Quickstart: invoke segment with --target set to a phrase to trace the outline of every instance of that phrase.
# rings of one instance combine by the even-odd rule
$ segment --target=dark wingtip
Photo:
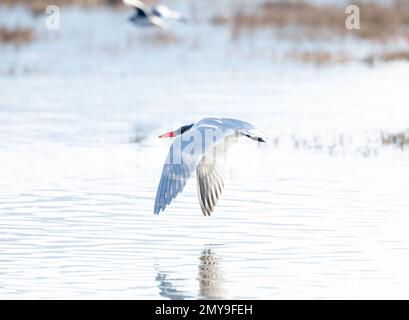
[[[257,139],[258,142],[266,143],[266,142],[263,138],[259,137]]]
[[[210,216],[212,211],[210,211],[206,209],[203,209],[202,207],[202,212],[205,217],[208,216]]]

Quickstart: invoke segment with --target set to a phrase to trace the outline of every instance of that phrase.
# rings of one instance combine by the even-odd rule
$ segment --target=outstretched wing
[[[186,22],[186,20],[181,13],[178,12],[170,9],[167,7],[160,4],[151,7],[151,13],[155,16],[166,19],[170,19],[177,20],[182,22]]]
[[[142,17],[147,17],[149,12],[149,9],[142,1],[138,0],[123,0],[123,2],[127,5],[134,7],[136,12],[136,15]]]
[[[158,214],[165,209],[176,196],[182,191],[195,168],[195,163],[189,159],[185,159],[178,163],[172,163],[167,160],[163,168],[163,169],[156,196],[154,209],[154,213]],[[169,153],[168,160],[171,155],[175,149],[174,144],[172,144]]]
[[[220,197],[224,187],[224,168],[223,163],[224,158],[223,150],[218,146],[213,147],[213,150],[209,150],[200,162],[196,169],[197,177],[197,184],[199,200],[201,209],[204,215],[210,215],[213,211]],[[226,141],[223,141],[222,144]]]

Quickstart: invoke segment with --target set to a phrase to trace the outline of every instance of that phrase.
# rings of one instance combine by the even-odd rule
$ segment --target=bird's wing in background
[[[169,26],[162,18],[154,16],[153,15],[150,19],[151,23],[163,30],[165,31],[169,30]]]
[[[124,4],[134,7],[139,17],[140,16],[148,16],[149,10],[149,9],[142,1],[136,0],[123,0]]]
[[[186,20],[181,13],[178,12],[170,9],[165,6],[161,5],[154,5],[156,6],[152,6],[151,11],[153,15],[163,18],[168,19],[172,19],[181,21],[185,21]]]

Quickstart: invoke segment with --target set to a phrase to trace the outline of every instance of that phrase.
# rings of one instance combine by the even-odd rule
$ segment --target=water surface
[[[95,25],[120,25],[127,13],[99,11],[85,14],[73,8],[66,15],[67,26],[60,33],[20,49],[6,48],[1,50],[0,106],[0,298],[66,298],[187,299],[363,298],[409,298],[409,236],[407,232],[409,172],[407,151],[381,145],[380,133],[407,129],[408,110],[406,77],[409,67],[403,63],[370,69],[357,65],[318,69],[297,65],[275,65],[265,61],[248,61],[235,55],[230,59],[229,50],[213,51],[205,44],[201,50],[187,50],[190,42],[160,50],[139,44],[140,35],[128,25],[118,27],[122,33],[108,32],[100,35],[91,27],[76,37],[79,26],[74,17]],[[153,216],[153,202],[163,163],[171,141],[157,140],[158,134],[207,116],[230,116],[250,121],[265,131],[269,141],[261,146],[246,140],[232,151],[225,190],[213,216],[205,217],[201,214],[194,179],[162,215]],[[196,32],[216,32],[199,25]]]

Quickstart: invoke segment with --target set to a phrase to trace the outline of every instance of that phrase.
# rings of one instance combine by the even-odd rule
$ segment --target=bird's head
[[[191,125],[186,125],[181,127],[178,129],[174,131],[170,131],[159,136],[159,138],[168,138],[175,137],[184,133],[188,131],[192,128],[194,124],[189,124]]]

